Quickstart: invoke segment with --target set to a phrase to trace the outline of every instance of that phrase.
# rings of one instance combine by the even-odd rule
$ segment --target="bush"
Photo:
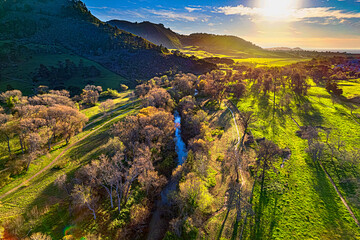
[[[100,96],[103,97],[119,98],[121,96],[119,92],[116,90],[108,88],[106,91],[101,92]]]
[[[215,178],[217,174],[217,173],[214,169],[210,168],[207,171],[207,178],[206,180],[207,184],[206,184],[208,188],[216,186],[216,178]]]

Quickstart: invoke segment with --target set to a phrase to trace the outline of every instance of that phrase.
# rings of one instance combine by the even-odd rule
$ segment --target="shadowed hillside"
[[[178,71],[198,73],[202,73],[212,69],[214,65],[181,56],[171,54],[165,48],[157,46],[142,38],[113,27],[106,23],[102,22],[92,15],[85,5],[80,1],[76,1],[60,0],[56,1],[50,0],[23,0],[17,1],[13,0],[5,1],[2,0],[0,6],[0,41],[4,42],[10,40],[17,43],[19,48],[27,48],[27,44],[38,44],[44,47],[38,51],[44,54],[47,52],[56,53],[58,47],[64,48],[69,51],[86,58],[95,61],[110,70],[130,80],[141,79],[147,79],[164,72],[171,71]],[[15,55],[22,57],[23,51],[16,49],[16,53],[10,52],[13,50],[6,50],[1,57],[1,69],[6,69],[9,55]],[[36,51],[31,54],[31,56],[37,55]]]
[[[163,24],[155,24],[147,21],[139,23],[134,23],[126,21],[120,20],[112,20],[107,22],[111,25],[117,27],[120,29],[127,31],[144,38],[155,44],[164,46],[171,49],[178,49],[182,47],[182,44],[180,40],[180,35],[174,32],[169,28],[165,28]]]

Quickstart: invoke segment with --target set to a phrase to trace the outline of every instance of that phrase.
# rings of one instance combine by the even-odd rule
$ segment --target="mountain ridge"
[[[111,25],[142,37],[156,44],[164,46],[171,49],[173,48],[177,49],[181,49],[185,47],[196,46],[200,49],[215,53],[223,51],[229,52],[232,51],[241,51],[245,53],[254,52],[261,52],[265,50],[254,44],[239,37],[231,35],[220,35],[205,33],[194,33],[187,35],[179,34],[166,27],[162,24],[157,24],[147,21],[139,23],[135,22],[135,23],[123,20],[111,20],[107,22]],[[151,29],[156,29],[156,32],[149,33]]]

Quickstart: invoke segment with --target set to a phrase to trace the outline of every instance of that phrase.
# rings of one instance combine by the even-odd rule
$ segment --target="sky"
[[[187,34],[198,32],[231,35],[237,36],[263,47],[300,47],[306,49],[360,49],[360,0],[226,0],[222,1],[216,0],[130,0],[82,0],[91,12],[101,20],[105,21],[115,19],[137,22],[149,21],[156,23],[161,23],[178,33]]]

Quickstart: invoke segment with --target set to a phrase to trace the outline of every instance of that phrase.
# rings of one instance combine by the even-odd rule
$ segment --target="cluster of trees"
[[[123,216],[124,207],[132,213],[131,221],[121,226],[131,225],[130,229],[142,229],[151,212],[151,205],[158,196],[163,187],[167,182],[166,176],[170,176],[175,164],[176,153],[173,138],[175,129],[173,116],[171,112],[173,104],[169,93],[165,89],[154,87],[142,96],[144,106],[137,115],[129,115],[119,122],[114,124],[111,130],[113,137],[107,145],[106,152],[78,171],[75,179],[72,183],[64,176],[60,176],[56,182],[58,186],[65,190],[76,206],[88,208],[96,220],[98,208],[104,203],[103,198],[110,208],[117,209],[119,216]],[[146,205],[136,205],[133,201],[129,202],[135,192],[141,191],[144,196]]]
[[[308,62],[302,62],[292,65],[292,67],[302,69],[305,74],[309,77],[313,79],[315,83],[325,85],[328,92],[338,96],[342,94],[342,90],[339,89],[337,81],[342,80],[355,79],[360,77],[360,69],[358,65],[360,59],[355,59],[350,57],[346,58],[341,56],[329,58],[315,58]]]
[[[69,92],[62,90],[61,91],[51,90],[47,93],[43,94],[39,94],[32,97],[27,97],[22,95],[21,91],[17,90],[13,90],[5,92],[0,95],[0,99],[4,107],[0,109],[0,134],[6,141],[9,154],[13,157],[18,153],[18,149],[13,149],[17,142],[22,154],[21,162],[26,162],[26,168],[28,168],[30,163],[46,145],[50,151],[53,142],[64,139],[68,143],[71,137],[81,131],[88,119],[84,114],[80,113],[74,102],[69,97]]]
[[[243,81],[245,79],[241,73],[234,73],[231,71],[225,71],[215,70],[211,72],[200,76],[200,80],[198,86],[200,93],[210,97],[211,99],[216,101],[220,104],[222,100],[226,98],[231,94],[238,98],[240,98],[245,92],[245,85]]]
[[[219,103],[228,96],[232,96],[239,98],[244,95],[247,85],[252,93],[258,95],[261,93],[264,95],[273,94],[274,108],[275,106],[276,94],[280,94],[284,97],[289,98],[289,92],[297,99],[297,97],[306,96],[310,85],[308,79],[313,79],[315,83],[326,86],[328,92],[337,96],[341,96],[343,92],[338,85],[337,80],[344,80],[360,77],[360,68],[356,65],[357,59],[347,59],[343,57],[335,57],[331,58],[324,58],[314,59],[308,62],[300,62],[289,66],[279,67],[265,67],[257,68],[253,66],[237,66],[235,71],[229,71],[215,70],[209,73],[200,76],[196,82],[198,91],[204,95]],[[283,102],[289,102],[284,100]]]
[[[67,59],[63,62],[58,60],[57,66],[46,66],[42,64],[38,68],[32,78],[33,82],[36,83],[40,82],[53,85],[54,86],[61,86],[65,84],[69,80],[75,77],[88,78],[92,78],[99,77],[102,72],[93,65],[89,66],[86,66],[81,58],[77,66],[72,60]]]

